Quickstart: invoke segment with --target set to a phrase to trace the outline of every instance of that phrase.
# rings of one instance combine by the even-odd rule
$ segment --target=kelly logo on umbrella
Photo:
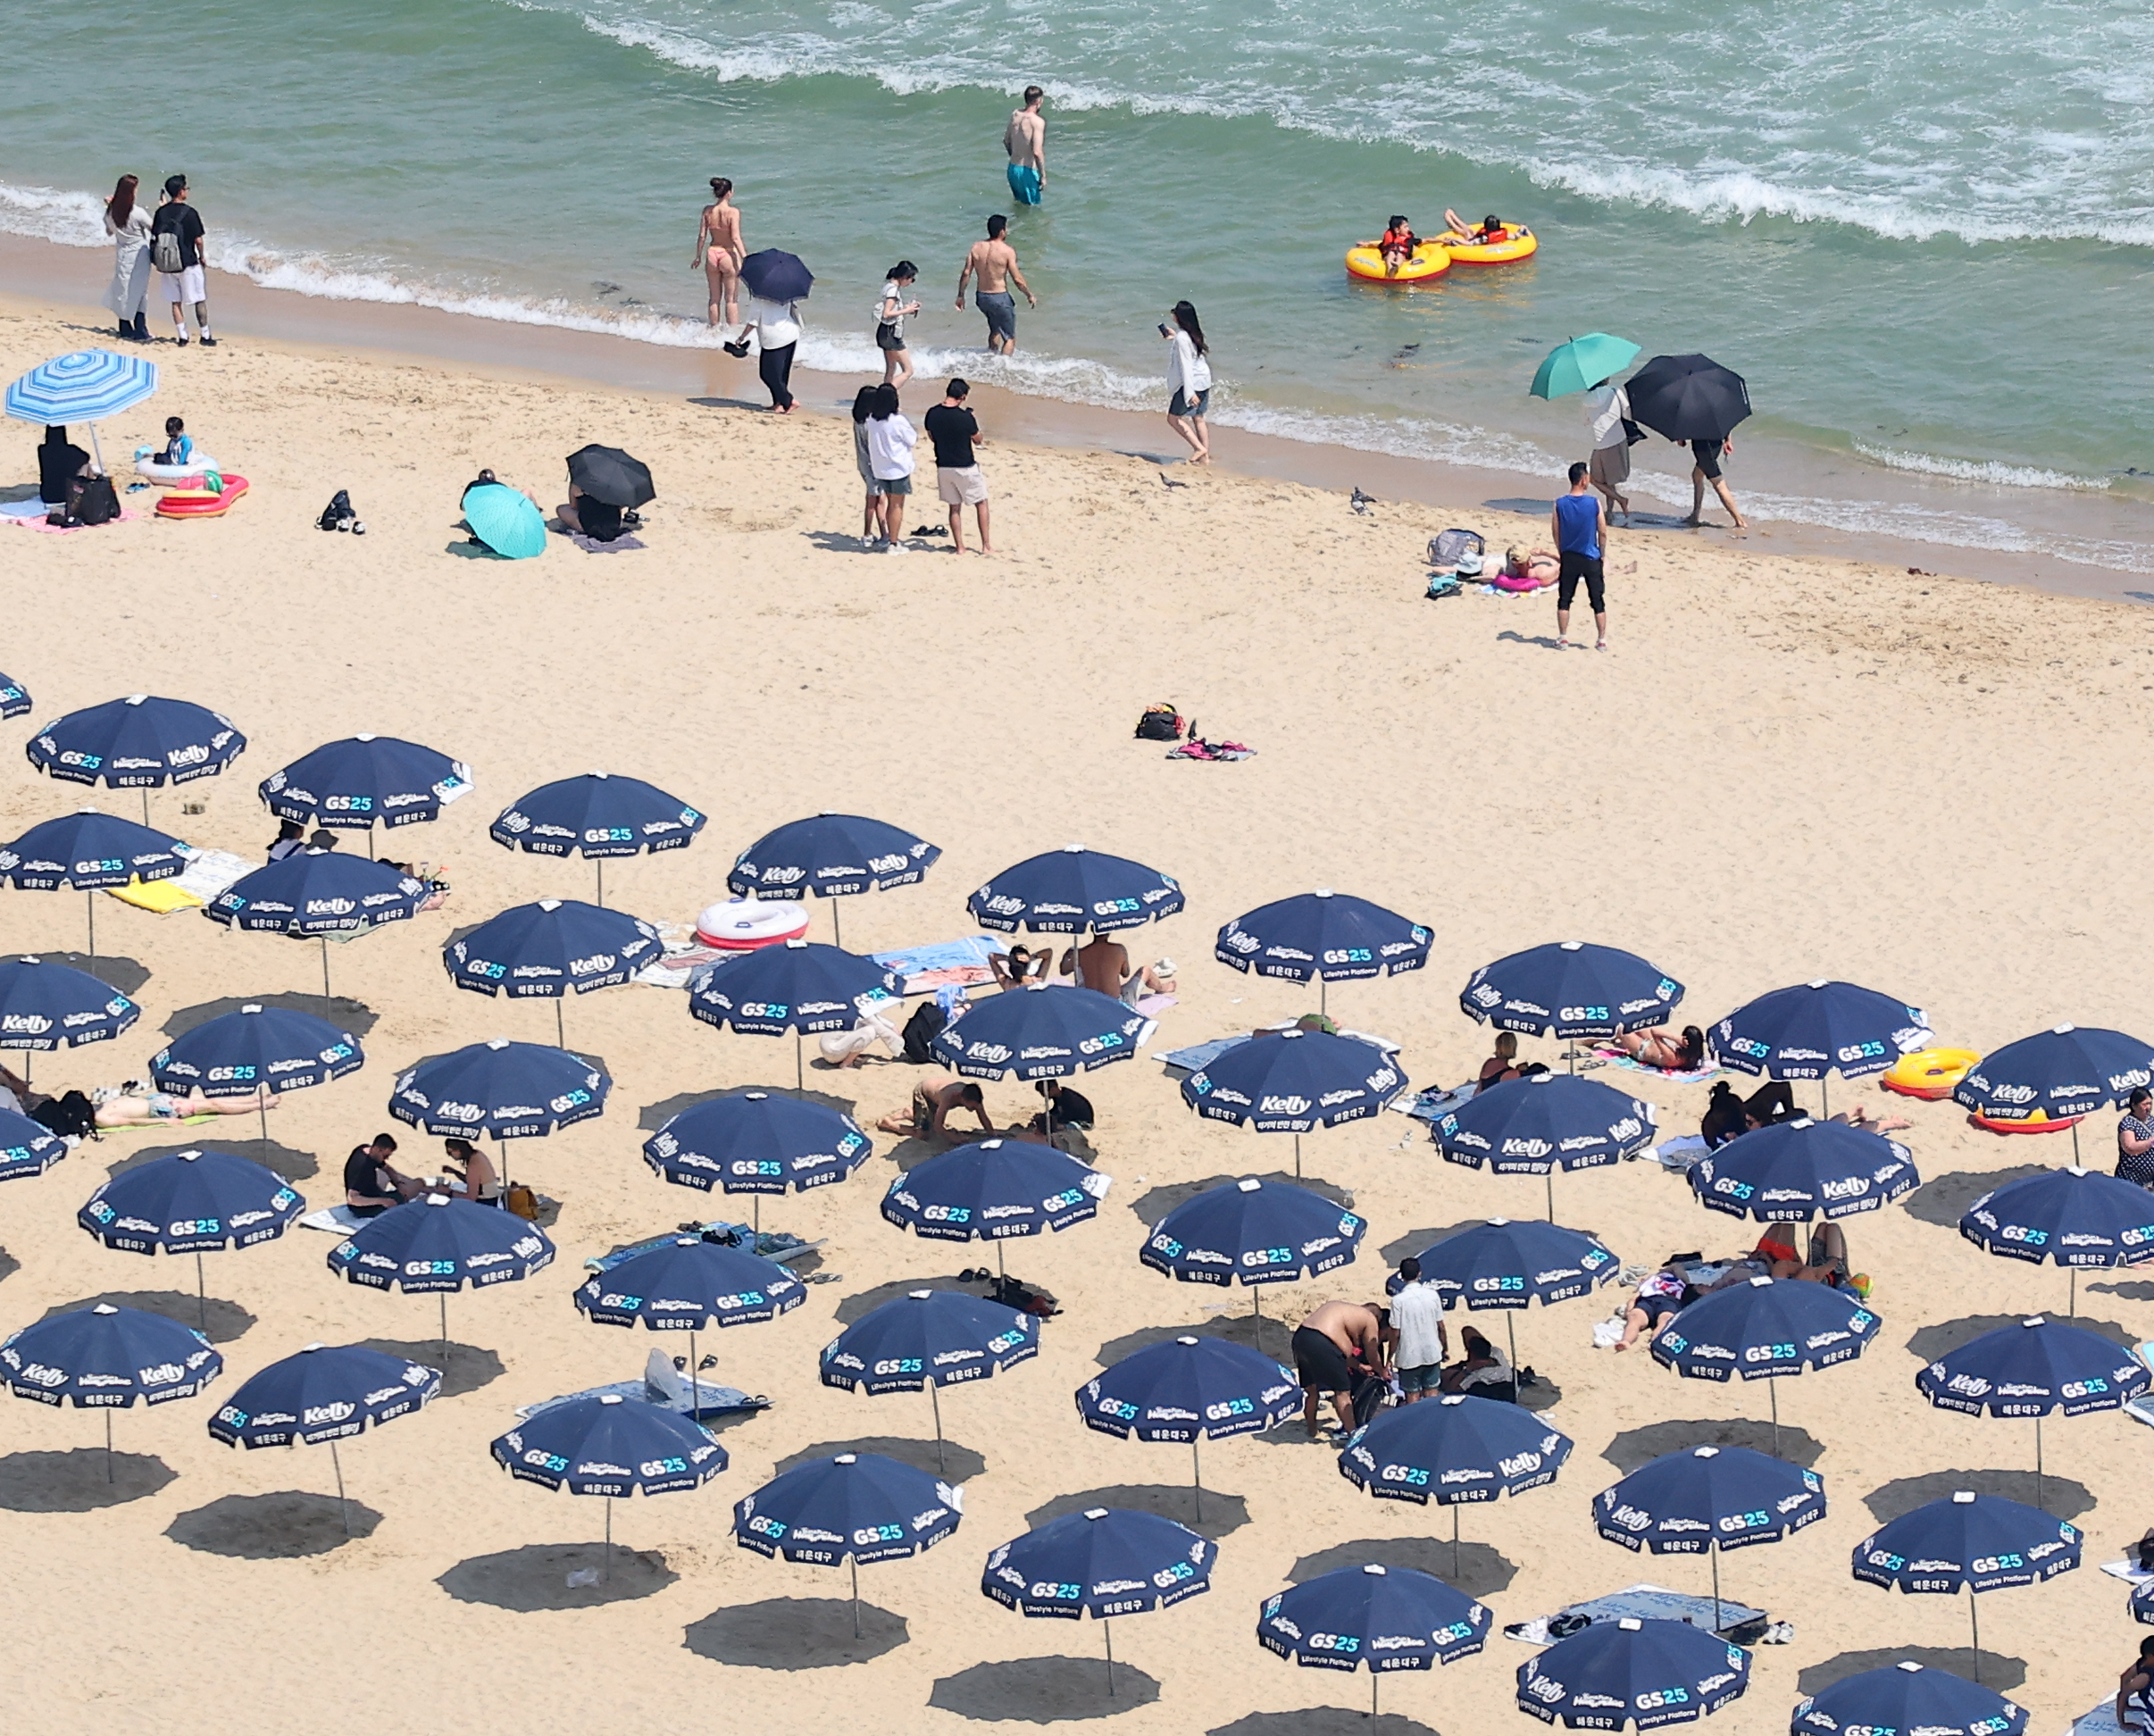
[[[1299,1135],[1311,1131],[1376,1115],[1409,1084],[1395,1057],[1374,1044],[1320,1031],[1291,1030],[1237,1043],[1181,1081],[1182,1100],[1204,1118],[1245,1125],[1260,1133],[1289,1133],[1295,1136],[1296,1173],[1300,1174]]]
[[[1687,1176],[1695,1196],[1709,1209],[1762,1222],[1835,1219],[1877,1209],[1921,1185],[1921,1178],[1906,1147],[1876,1133],[1844,1123],[1800,1118],[1753,1128],[1693,1164]]]
[[[13,1396],[47,1405],[103,1409],[105,1415],[104,1448],[108,1482],[113,1478],[111,1410],[162,1404],[197,1395],[222,1371],[223,1360],[204,1334],[160,1315],[100,1303],[90,1308],[54,1313],[10,1335],[0,1346],[0,1371]]]
[[[25,746],[29,764],[46,775],[71,782],[148,789],[217,775],[246,747],[246,739],[227,717],[193,703],[138,694],[71,713],[46,725]]]
[[[664,956],[657,930],[640,919],[582,902],[547,899],[509,909],[449,942],[443,949],[443,962],[456,987],[494,997],[552,998],[555,1001],[557,1044],[562,1039],[561,1004],[566,997],[625,983]]]
[[[727,887],[736,897],[794,900],[849,897],[919,882],[941,855],[940,848],[895,825],[863,816],[826,813],[779,827],[743,850],[728,876]],[[832,905],[833,939],[839,936],[838,906]]]
[[[141,1008],[129,997],[87,972],[28,955],[0,960],[0,1047],[45,1052],[113,1039],[135,1024]]]
[[[967,1006],[931,1041],[931,1053],[964,1076],[991,1079],[1010,1076],[1027,1081],[1065,1076],[1132,1059],[1148,1040],[1154,1023],[1123,1002],[1089,989],[1036,988],[1001,995]]]

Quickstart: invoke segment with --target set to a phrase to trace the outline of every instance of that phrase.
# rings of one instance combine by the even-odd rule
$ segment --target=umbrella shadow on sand
[[[288,1182],[301,1183],[320,1174],[320,1164],[313,1155],[251,1135],[256,1123],[235,1116],[228,1124],[236,1131],[248,1131],[249,1138],[221,1137],[219,1129],[206,1123],[198,1130],[205,1137],[192,1143],[159,1146],[138,1149],[112,1164],[106,1173],[112,1178],[155,1161],[184,1152],[212,1148],[261,1164]]]
[[[238,1013],[249,1005],[322,1017],[363,1041],[379,1022],[379,1014],[363,1002],[342,997],[332,997],[326,1006],[321,995],[298,992],[281,992],[240,997],[229,997],[175,1010],[160,1028],[166,1037],[175,1039],[216,1018]]]
[[[836,1323],[842,1327],[854,1324],[879,1306],[921,1289],[954,1291],[979,1297],[982,1292],[975,1284],[960,1281],[955,1274],[944,1276],[923,1277],[890,1281],[845,1298],[839,1303],[835,1314]]]
[[[105,1292],[53,1306],[41,1318],[84,1311],[102,1305],[138,1310],[167,1318],[190,1329],[202,1330],[213,1344],[230,1343],[241,1336],[257,1323],[256,1316],[240,1306],[221,1298],[200,1298],[195,1294],[171,1290],[132,1292]]]
[[[1456,1568],[1450,1540],[1430,1536],[1409,1536],[1396,1538],[1356,1540],[1298,1558],[1287,1573],[1289,1583],[1298,1584],[1337,1570],[1375,1563],[1428,1573],[1476,1599],[1503,1591],[1513,1582],[1518,1566],[1490,1545],[1467,1540],[1458,1545]]]
[[[1218,1338],[1255,1348],[1286,1365],[1290,1362],[1291,1323],[1267,1315],[1259,1317],[1251,1313],[1224,1315],[1200,1322],[1140,1329],[1101,1344],[1094,1357],[1100,1366],[1108,1367],[1139,1350],[1183,1336]]]
[[[0,1281],[4,1280],[21,1269],[21,1263],[4,1248],[0,1248]]]
[[[814,1444],[777,1462],[772,1475],[780,1475],[803,1464],[847,1453],[879,1454],[931,1475],[962,1483],[984,1473],[987,1465],[981,1454],[946,1436],[940,1450],[947,1471],[938,1466],[938,1445],[933,1439],[870,1437]],[[911,1398],[924,1409],[928,1401],[926,1393],[880,1396],[873,1401],[886,1406],[900,1397]],[[851,1606],[848,1600],[834,1606],[849,1613]],[[846,1617],[849,1634],[850,1616]]]
[[[1202,1492],[1203,1518],[1197,1517],[1197,1490],[1185,1485],[1122,1485],[1093,1489],[1056,1498],[1026,1515],[1027,1526],[1035,1529],[1057,1518],[1098,1507],[1119,1508],[1156,1514],[1217,1540],[1245,1526],[1250,1521],[1244,1497],[1206,1488]],[[1173,1450],[1169,1443],[1150,1443],[1154,1447]]]
[[[672,1118],[701,1104],[752,1091],[807,1102],[850,1116],[856,1114],[856,1100],[825,1092],[770,1083],[756,1083],[681,1093],[646,1106],[640,1113],[636,1127],[641,1131],[655,1132]]]
[[[1664,1421],[1617,1434],[1600,1456],[1626,1476],[1657,1457],[1699,1446],[1742,1447],[1767,1454],[1774,1453],[1771,1423],[1744,1419]],[[1778,1457],[1806,1469],[1814,1468],[1825,1449],[1824,1444],[1802,1428],[1784,1422],[1780,1427]]]
[[[2090,1282],[2085,1287],[2090,1293],[2098,1292],[2116,1295],[2125,1299],[2142,1302],[2154,1300],[2154,1281],[2139,1280],[2116,1282]]]
[[[1867,1494],[1863,1501],[1878,1524],[1887,1523],[1932,1502],[1947,1499],[1960,1490],[2016,1501],[2072,1522],[2096,1506],[2096,1498],[2082,1483],[2053,1474],[2042,1476],[2037,1500],[2037,1478],[2032,1470],[1984,1469],[1941,1471],[1896,1480]],[[1985,1682],[1988,1656],[1985,1652]]]
[[[1174,1209],[1198,1196],[1219,1187],[1231,1185],[1251,1175],[1266,1186],[1293,1186],[1318,1195],[1348,1210],[1354,1209],[1354,1195],[1350,1189],[1311,1174],[1298,1178],[1281,1170],[1264,1172],[1253,1170],[1215,1175],[1201,1181],[1156,1187],[1130,1203],[1130,1208],[1148,1228],[1153,1228]]]
[[[1440,1736],[1432,1726],[1396,1714],[1377,1715],[1326,1706],[1290,1712],[1255,1713],[1206,1732],[1206,1736]]]
[[[2016,1314],[2008,1315],[1974,1315],[1925,1326],[1916,1331],[1907,1342],[1907,1348],[1925,1364],[1939,1360],[1988,1332],[2008,1327],[2018,1327],[2027,1316]],[[2109,1340],[2128,1351],[2141,1340],[2117,1323],[2076,1315],[2068,1323]],[[2047,1316],[2062,1321],[2062,1315]]]
[[[250,1560],[288,1559],[323,1554],[374,1532],[383,1515],[355,1499],[347,1503],[348,1525],[337,1497],[289,1490],[259,1496],[228,1496],[177,1515],[163,1533],[174,1541],[196,1551]]]
[[[785,1598],[719,1609],[685,1628],[684,1648],[724,1665],[788,1671],[817,1669],[871,1661],[909,1641],[906,1617],[864,1602],[857,1608],[857,1636],[854,1605],[850,1600]]]
[[[85,1448],[64,1451],[21,1452],[0,1457],[0,1509],[22,1513],[81,1513],[127,1503],[157,1493],[178,1475],[157,1456],[115,1451],[109,1459],[102,1448]]]
[[[1956,1230],[1961,1217],[1981,1197],[2013,1181],[2044,1173],[2045,1165],[2025,1164],[1989,1172],[1952,1172],[1936,1177],[1907,1197],[1903,1206],[1909,1215],[1925,1223]]]
[[[1063,1657],[1038,1657],[978,1665],[934,1682],[928,1704],[975,1722],[1014,1721],[1039,1723],[1116,1715],[1158,1700],[1160,1690],[1156,1679],[1119,1660],[1114,1666],[1111,1694],[1106,1660]]]
[[[1802,1670],[1798,1678],[1798,1692],[1810,1697],[1846,1678],[1876,1669],[1892,1667],[1904,1660],[1969,1678],[1972,1658],[1966,1648],[1897,1647],[1877,1650],[1842,1653]],[[2027,1674],[2025,1661],[1985,1648],[1982,1655],[1982,1682],[1984,1686],[2005,1693],[2024,1684]]]
[[[664,1590],[679,1580],[661,1553],[615,1547],[609,1555],[601,1542],[532,1545],[460,1562],[435,1580],[446,1593],[460,1602],[483,1604],[519,1613],[575,1609],[646,1598]],[[588,1573],[606,1577],[578,1583],[571,1581]]]
[[[491,1349],[451,1341],[445,1345],[438,1339],[412,1341],[369,1339],[358,1341],[363,1348],[437,1370],[443,1375],[438,1398],[447,1398],[477,1390],[500,1377],[506,1371],[499,1355]]]
[[[50,951],[30,955],[15,953],[4,956],[10,961],[26,956],[36,956],[49,964],[61,964],[87,973],[131,998],[137,997],[152,975],[150,969],[131,957],[101,953],[95,957],[79,951]]]

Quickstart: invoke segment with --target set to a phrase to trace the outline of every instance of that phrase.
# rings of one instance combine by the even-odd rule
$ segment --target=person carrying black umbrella
[[[1695,528],[1702,523],[1701,512],[1705,486],[1709,482],[1737,530],[1748,529],[1722,472],[1721,458],[1732,454],[1732,438],[1693,439],[1689,443],[1693,453],[1693,508],[1685,523]]]

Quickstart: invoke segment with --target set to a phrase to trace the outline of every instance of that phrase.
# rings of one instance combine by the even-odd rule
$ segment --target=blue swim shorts
[[[1008,184],[1014,197],[1021,204],[1036,206],[1041,203],[1041,186],[1039,171],[1034,168],[1012,163],[1006,171]]]

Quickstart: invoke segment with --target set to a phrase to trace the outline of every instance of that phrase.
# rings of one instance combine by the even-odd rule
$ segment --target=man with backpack
[[[167,199],[153,218],[151,238],[152,263],[162,277],[172,316],[177,344],[185,347],[188,342],[185,305],[192,302],[197,335],[204,346],[216,346],[207,314],[205,266],[205,223],[189,201],[189,187],[185,174],[169,176],[164,185]]]

